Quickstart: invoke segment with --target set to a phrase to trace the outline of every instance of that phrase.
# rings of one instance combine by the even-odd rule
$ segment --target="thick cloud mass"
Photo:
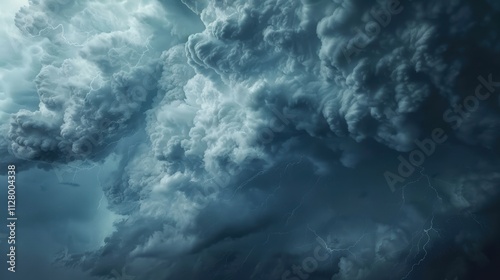
[[[392,1],[332,0],[251,0],[91,1],[39,0],[22,7],[13,20],[18,30],[9,32],[12,56],[2,56],[1,80],[3,137],[0,141],[4,163],[16,161],[22,169],[37,168],[51,169],[58,164],[79,167],[113,161],[116,165],[102,186],[109,210],[122,216],[101,247],[77,250],[59,263],[97,277],[116,278],[117,272],[143,279],[491,279],[500,260],[498,237],[499,202],[500,102],[499,96],[500,8],[493,0]],[[399,155],[407,159],[422,140],[433,138],[435,128],[443,131],[447,139],[424,157],[425,163],[417,167],[391,192],[383,175],[388,171],[398,174]],[[24,51],[17,54],[16,44],[22,44]],[[479,101],[478,92],[491,94]]]

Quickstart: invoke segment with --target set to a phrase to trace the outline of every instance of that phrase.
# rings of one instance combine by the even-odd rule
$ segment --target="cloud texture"
[[[16,160],[27,169],[35,167],[51,168],[56,164],[101,164],[109,157],[116,158],[116,164],[103,188],[110,211],[123,216],[101,247],[73,254],[62,263],[96,276],[112,278],[115,270],[143,279],[307,279],[423,279],[480,279],[490,274],[499,260],[498,209],[500,116],[498,92],[500,40],[498,30],[500,7],[492,1],[445,0],[436,2],[420,1],[303,0],[107,1],[46,1],[33,1],[19,10],[15,17],[16,33],[9,42],[22,42],[25,52],[6,58],[2,65],[0,92],[5,97],[2,102],[2,156],[4,162]],[[383,172],[397,169],[398,156],[416,149],[415,141],[428,137],[436,127],[445,130],[449,139],[393,194],[387,186]],[[458,106],[477,91],[478,85],[492,94],[464,116]],[[313,256],[319,251],[328,257],[322,261]],[[488,86],[477,77],[491,81]],[[13,72],[22,78],[10,79]],[[10,103],[21,105],[5,109]]]

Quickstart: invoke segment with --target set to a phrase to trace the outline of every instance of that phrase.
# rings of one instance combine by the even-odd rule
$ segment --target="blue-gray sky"
[[[2,279],[130,279],[138,280],[183,279],[350,279],[494,279],[500,259],[499,229],[500,89],[500,6],[493,0],[399,0],[364,1],[360,0],[190,0],[94,1],[40,0],[21,2],[7,1],[0,13],[0,121],[1,181],[6,182],[7,164],[16,164],[18,196],[18,273],[1,270]],[[0,249],[6,252],[5,240],[1,240]],[[6,189],[0,196],[5,203]]]

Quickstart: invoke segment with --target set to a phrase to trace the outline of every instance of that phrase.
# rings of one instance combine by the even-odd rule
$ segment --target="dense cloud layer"
[[[78,2],[60,1],[32,1],[17,13],[15,23],[27,52],[1,65],[23,75],[23,82],[18,84],[3,78],[0,90],[11,99],[22,104],[27,90],[39,100],[10,112],[3,109],[2,121],[9,118],[0,143],[6,162],[16,158],[24,165],[100,163],[109,156],[118,158],[115,170],[103,187],[111,211],[124,216],[100,249],[76,252],[62,262],[96,276],[115,277],[116,271],[143,279],[306,279],[423,279],[478,279],[490,274],[499,258],[498,230],[498,165],[500,113],[498,60],[500,7],[492,1],[388,1],[336,0],[164,1]],[[387,170],[398,174],[399,156],[420,147],[415,141],[432,138],[437,127],[447,138],[424,157],[425,162],[397,185],[397,192],[392,193],[384,176]]]

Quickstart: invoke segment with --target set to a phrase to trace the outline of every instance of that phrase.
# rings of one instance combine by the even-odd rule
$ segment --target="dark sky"
[[[0,15],[2,51],[0,55],[1,182],[6,187],[7,164],[16,164],[17,204],[17,273],[8,273],[6,264],[5,226],[0,233],[1,279],[97,280],[230,279],[276,280],[497,279],[500,262],[500,160],[500,6],[495,0],[387,0],[373,1],[351,0],[193,0],[93,1],[39,0],[19,4],[9,3]],[[7,188],[0,192],[1,205],[6,205]],[[0,219],[6,221],[6,211],[1,211]]]

